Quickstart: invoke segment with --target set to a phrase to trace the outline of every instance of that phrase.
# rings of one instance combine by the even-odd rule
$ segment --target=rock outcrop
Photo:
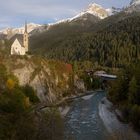
[[[55,102],[55,101],[63,98],[63,96],[69,96],[69,94],[74,94],[74,89],[79,91],[83,91],[85,90],[83,82],[77,78],[76,79],[74,83],[72,76],[73,76],[72,70],[72,66],[69,64],[64,63],[59,61],[48,60],[34,56],[28,57],[24,56],[26,57],[13,56],[8,60],[6,59],[4,63],[5,63],[9,71],[13,73],[18,79],[19,80],[19,84],[23,86],[27,84],[28,84],[33,87],[37,94],[39,98],[42,102],[44,102],[48,101],[52,103]]]

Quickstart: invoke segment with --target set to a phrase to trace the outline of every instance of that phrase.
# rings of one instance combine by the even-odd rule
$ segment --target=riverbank
[[[65,130],[64,132],[65,136],[65,140],[71,140],[69,139],[78,140],[86,140],[84,139],[91,140],[109,140],[108,137],[108,132],[101,119],[99,116],[99,112],[98,107],[100,102],[105,96],[105,92],[103,91],[90,91],[88,95],[87,93],[86,96],[83,96],[79,98],[75,98],[71,103],[69,112],[67,114],[64,119],[65,125]],[[90,94],[91,93],[93,94]]]
[[[73,101],[79,98],[83,99],[84,100],[88,100],[93,97],[96,93],[95,91],[89,91],[87,92],[85,93],[87,94],[83,94],[76,96],[70,97],[69,101],[70,100],[74,100]],[[71,108],[70,105],[67,105],[63,107],[59,107],[59,110],[62,117],[65,117],[68,113]],[[91,94],[92,92],[92,96]],[[68,100],[68,99],[67,98],[67,100]]]
[[[125,124],[119,121],[117,117],[113,108],[113,104],[110,102],[105,98],[103,98],[99,105],[99,114],[104,123],[104,124],[109,132],[110,132],[112,136],[119,140],[138,140],[140,139],[140,135],[135,132],[134,131],[132,128],[129,124]]]

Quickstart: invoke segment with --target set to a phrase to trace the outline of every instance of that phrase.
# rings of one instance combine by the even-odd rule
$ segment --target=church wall
[[[11,55],[25,55],[25,48],[21,46],[21,45],[17,39],[16,39],[12,45],[11,48]]]
[[[28,36],[27,25],[27,24],[25,24],[25,31],[23,35],[23,38],[22,43],[18,41],[21,41],[17,39],[16,39],[12,45],[11,48],[11,55],[25,55],[29,48],[28,49],[29,45],[28,47],[29,43],[28,45],[29,41]]]

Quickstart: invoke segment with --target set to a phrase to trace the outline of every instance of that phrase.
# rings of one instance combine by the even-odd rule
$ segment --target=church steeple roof
[[[13,42],[17,39],[21,45],[22,47],[23,45],[23,35],[21,34],[15,34],[10,40]]]
[[[27,21],[25,21],[25,33],[29,32],[27,30]]]

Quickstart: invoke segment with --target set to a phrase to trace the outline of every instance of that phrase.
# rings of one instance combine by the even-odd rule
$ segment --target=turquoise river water
[[[99,115],[99,113],[98,106],[100,102],[105,96],[105,92],[98,92],[91,96],[91,97],[86,99],[82,98],[77,99],[72,103],[71,108],[67,115],[65,119],[65,140],[107,140],[107,138],[109,135],[107,130],[104,124]]]

